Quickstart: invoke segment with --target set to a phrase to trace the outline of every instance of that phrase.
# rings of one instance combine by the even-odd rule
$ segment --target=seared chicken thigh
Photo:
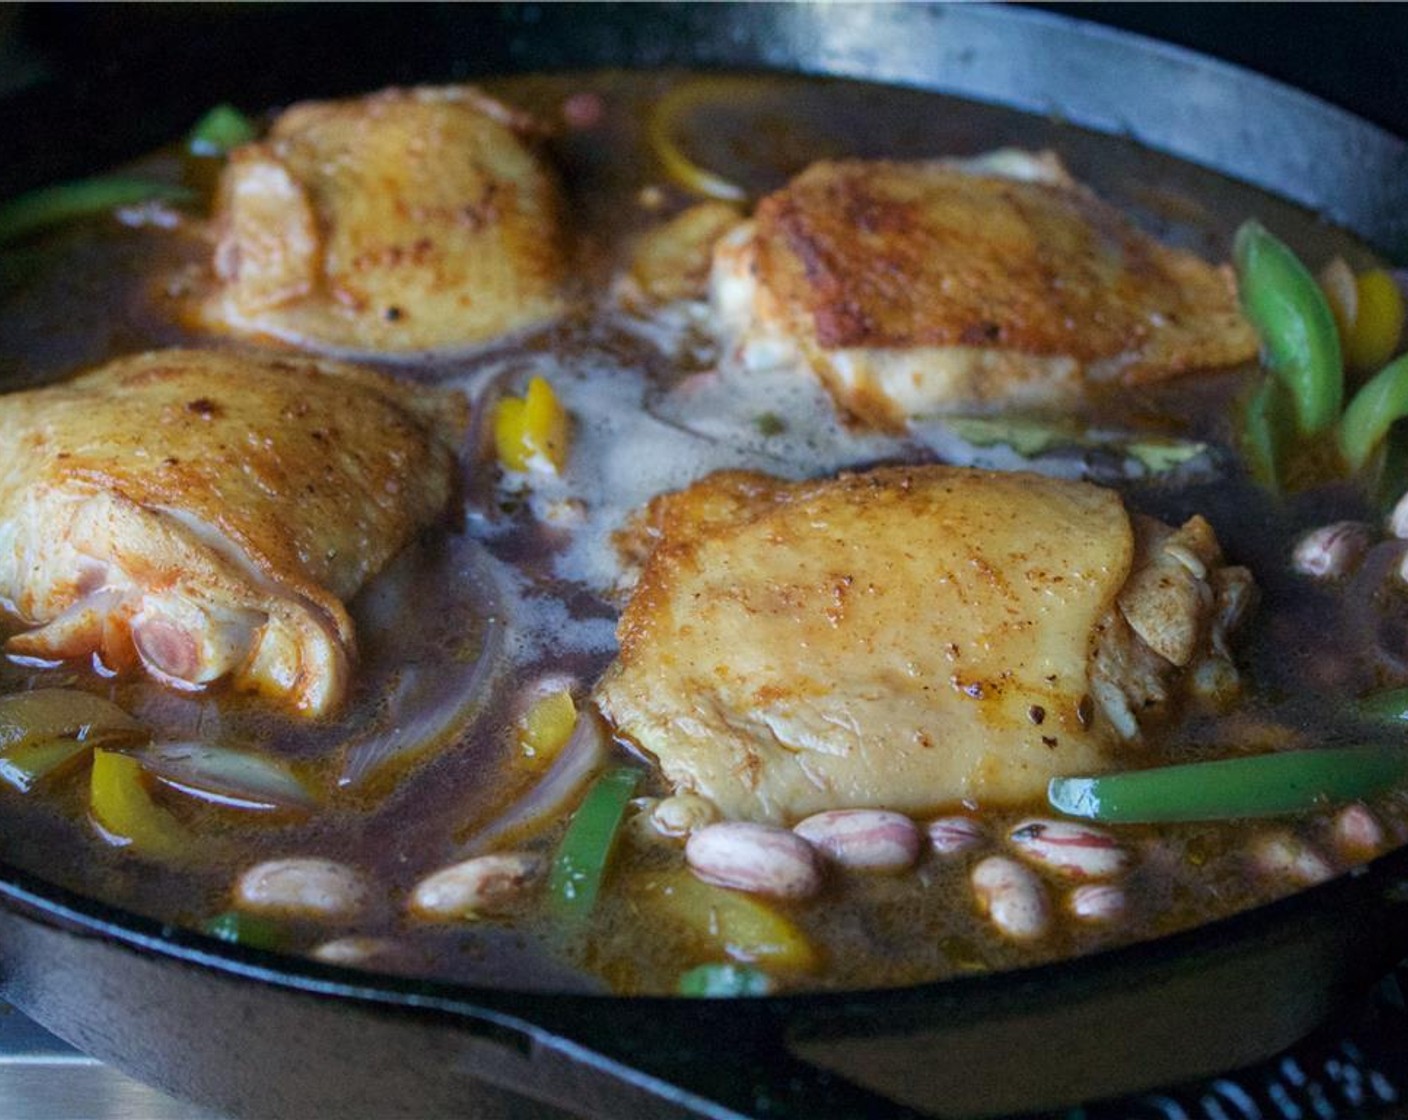
[[[469,86],[388,90],[356,100],[299,104],[282,113],[264,140],[231,152],[217,196],[215,269],[221,286],[208,303],[206,316],[237,331],[337,349],[393,353],[469,346],[544,320],[559,311],[558,286],[564,272],[557,189],[546,167],[522,139],[531,122]]]
[[[1225,640],[1252,587],[1244,569],[1225,567],[1207,524],[1196,518],[1177,533],[1151,520],[1134,523],[1115,493],[1095,486],[1026,474],[922,466],[880,469],[817,482],[789,483],[753,473],[725,472],[651,503],[642,531],[654,546],[619,625],[620,656],[598,688],[597,703],[619,732],[655,756],[677,790],[701,793],[732,818],[786,823],[826,809],[866,806],[922,813],[964,800],[999,806],[1041,796],[1051,776],[1108,769],[1170,701],[1213,680],[1219,693],[1236,683]]]
[[[1251,360],[1257,351],[1255,335],[1239,313],[1231,272],[1211,266],[1189,253],[1162,246],[1069,177],[1054,156],[1005,151],[967,162],[819,162],[758,205],[754,220],[720,240],[715,252],[711,294],[719,330],[747,367],[794,365],[816,371],[842,409],[872,423],[895,427],[916,416],[957,408],[1051,403],[1073,398],[1095,383],[1148,381]]]
[[[64,384],[0,397],[0,596],[27,628],[9,639],[10,654],[49,661],[94,655],[111,671],[141,664],[151,675],[176,687],[198,688],[228,675],[237,687],[261,691],[305,715],[326,714],[344,694],[356,642],[344,602],[447,505],[453,487],[454,446],[465,421],[465,402],[456,394],[410,386],[352,366],[326,361],[175,350],[126,357]]]

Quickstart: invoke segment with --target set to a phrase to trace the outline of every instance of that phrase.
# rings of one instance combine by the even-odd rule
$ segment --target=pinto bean
[[[841,865],[853,869],[884,871],[902,870],[912,866],[918,858],[921,844],[921,832],[911,819],[899,813],[883,810],[851,809],[822,812],[806,818],[795,826],[794,832]]]
[[[236,896],[239,905],[246,909],[328,919],[344,920],[354,917],[365,908],[370,894],[362,874],[347,865],[323,858],[294,857],[266,861],[246,870],[237,883]]]
[[[980,907],[999,932],[1014,940],[1027,941],[1038,939],[1049,930],[1051,919],[1050,904],[1042,884],[1034,872],[1015,860],[1002,856],[989,856],[980,861],[971,872],[970,881]]]
[[[1324,857],[1310,845],[1288,831],[1279,830],[1261,834],[1253,840],[1250,849],[1253,863],[1259,872],[1271,879],[1290,882],[1302,886],[1312,885],[1334,877],[1334,869]]]
[[[788,830],[747,822],[720,822],[693,832],[686,845],[686,860],[698,878],[711,884],[779,898],[806,898],[816,893],[822,883],[822,866],[816,850],[805,840]]]
[[[1364,806],[1356,803],[1345,806],[1337,813],[1332,826],[1333,841],[1338,852],[1347,859],[1358,862],[1369,860],[1381,852],[1386,841],[1383,828],[1376,816]]]
[[[1124,891],[1113,885],[1098,883],[1090,883],[1075,887],[1068,896],[1067,903],[1072,914],[1083,920],[1093,922],[1107,922],[1121,917],[1127,909],[1127,901]]]
[[[1335,579],[1348,574],[1359,564],[1373,542],[1374,532],[1372,527],[1362,522],[1342,521],[1315,528],[1302,537],[1295,546],[1292,555],[1292,566],[1298,573],[1318,579]]]
[[[1034,819],[1022,822],[1014,828],[1009,837],[1022,856],[1032,862],[1072,879],[1102,879],[1112,877],[1123,871],[1130,857],[1110,833],[1087,824],[1067,821]]]
[[[311,954],[313,958],[326,963],[354,966],[364,964],[388,948],[389,943],[378,938],[352,936],[334,939],[323,943],[314,948]]]
[[[605,113],[605,102],[600,95],[592,91],[580,91],[566,97],[561,104],[560,110],[564,123],[573,129],[582,130],[593,129],[601,123]]]
[[[971,850],[983,843],[986,837],[982,828],[973,818],[962,816],[947,816],[930,821],[925,828],[934,851],[941,855],[954,855]]]
[[[472,858],[439,870],[419,882],[411,893],[408,907],[420,917],[435,920],[456,920],[503,912],[523,897],[542,873],[545,865],[542,857],[531,853],[510,852],[491,854]]]

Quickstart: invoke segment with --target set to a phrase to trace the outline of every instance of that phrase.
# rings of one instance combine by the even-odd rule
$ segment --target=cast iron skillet
[[[0,868],[0,995],[79,1047],[171,1092],[244,1116],[518,1116],[558,1110],[599,1117],[979,1115],[1054,1107],[1229,1069],[1278,1052],[1408,954],[1408,849],[1399,849],[1353,875],[1185,934],[1051,966],[901,989],[715,1002],[511,992],[379,976],[233,947],[80,898],[15,869]],[[455,7],[415,11],[282,8],[48,10],[34,27],[94,59],[85,77],[24,92],[0,102],[7,152],[0,193],[92,169],[178,136],[199,109],[224,98],[250,106],[491,72],[604,65],[780,68],[914,85],[1037,111],[1134,139],[1286,196],[1353,230],[1396,260],[1408,256],[1408,147],[1387,133],[1288,88],[1196,55],[1033,11],[960,7],[800,6]]]

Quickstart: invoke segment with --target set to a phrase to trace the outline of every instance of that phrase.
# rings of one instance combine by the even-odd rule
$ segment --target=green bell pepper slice
[[[1363,468],[1396,421],[1408,415],[1408,355],[1403,355],[1386,366],[1357,392],[1346,409],[1340,421],[1337,434],[1340,449],[1351,468],[1357,471]]]
[[[40,188],[0,204],[0,243],[14,241],[67,222],[107,213],[118,207],[156,200],[179,203],[194,200],[194,192],[183,186],[149,180],[118,176],[104,176]]]
[[[712,998],[730,998],[767,995],[773,991],[773,981],[764,971],[751,966],[732,963],[715,962],[700,965],[687,971],[680,976],[677,987],[678,995]]]
[[[1344,390],[1343,360],[1338,332],[1330,307],[1319,285],[1292,251],[1253,219],[1243,223],[1235,235],[1233,252],[1242,309],[1259,337],[1265,362],[1290,393],[1300,432],[1308,435],[1327,430],[1340,415]]]
[[[1293,439],[1296,423],[1289,395],[1279,380],[1268,376],[1246,402],[1242,417],[1242,448],[1253,477],[1264,486],[1274,491],[1280,489],[1282,470],[1289,447]]]
[[[194,155],[205,157],[223,157],[232,149],[253,140],[258,135],[258,130],[251,120],[237,109],[225,102],[215,106],[204,115],[192,129],[187,139],[188,150]]]
[[[1357,715],[1366,720],[1379,723],[1391,724],[1408,721],[1408,688],[1394,688],[1373,693],[1361,698],[1354,703],[1354,710]]]
[[[288,942],[286,931],[279,924],[266,918],[230,909],[207,920],[201,927],[202,932],[223,941],[266,950],[278,950]]]
[[[1067,815],[1112,823],[1139,823],[1233,819],[1295,813],[1327,804],[1373,796],[1408,778],[1408,747],[1395,744],[1344,748],[1328,748],[1289,751],[1096,776],[1053,778],[1048,786],[1048,801],[1054,809]]]
[[[595,780],[576,811],[561,841],[550,871],[548,885],[549,909],[558,920],[568,924],[583,923],[594,908],[625,811],[641,777],[640,771],[627,767],[609,769]]]

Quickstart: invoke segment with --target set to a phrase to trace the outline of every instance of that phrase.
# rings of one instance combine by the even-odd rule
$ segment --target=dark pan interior
[[[374,976],[233,948],[77,898],[24,874],[0,868],[0,978],[5,996],[63,1037],[174,1092],[245,1116],[523,1116],[540,1109],[600,1116],[726,1116],[987,1115],[1062,1105],[1206,1074],[1264,1057],[1295,1040],[1408,953],[1408,851],[1397,851],[1354,876],[1184,935],[1057,966],[890,991],[714,1003],[505,993]],[[27,8],[20,23],[55,78],[0,101],[7,144],[0,195],[132,156],[183,131],[204,106],[224,98],[252,107],[384,86],[543,68],[683,66],[790,69],[914,85],[1064,117],[1100,131],[1116,132],[1288,197],[1355,231],[1396,260],[1408,256],[1408,147],[1392,135],[1323,102],[1217,62],[1033,10],[844,5],[459,6],[426,8],[180,7]]]

